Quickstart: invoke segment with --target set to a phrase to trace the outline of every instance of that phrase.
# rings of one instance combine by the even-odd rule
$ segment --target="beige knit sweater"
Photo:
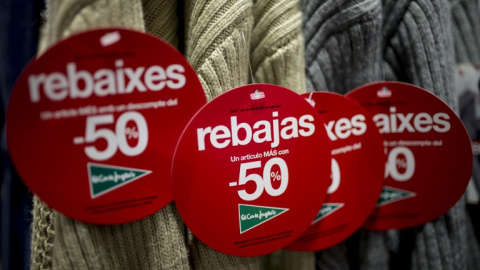
[[[73,1],[47,0],[47,17],[40,52],[57,41],[79,31],[101,27],[118,26],[149,32],[176,46],[183,40],[185,45],[185,55],[196,71],[209,101],[220,93],[253,81],[278,84],[300,92],[305,91],[305,83],[303,53],[303,38],[301,32],[301,15],[297,1],[265,1],[237,0],[231,1],[193,0],[184,2],[184,14],[178,13],[177,1],[139,0],[101,0]],[[109,226],[92,225],[70,219],[52,210],[35,196],[33,214],[32,269],[260,269],[262,265],[258,258],[243,258],[226,255],[210,249],[189,233],[187,238],[185,228],[173,203],[149,217],[131,223]],[[185,25],[184,37],[177,35],[179,25]],[[276,255],[279,261],[284,260],[285,255]],[[313,256],[309,255],[309,262],[313,263]]]
[[[69,219],[63,215],[52,210],[35,197],[34,202],[32,234],[32,269],[190,269],[184,238],[184,227],[174,205],[170,204],[163,209],[151,216],[138,221],[126,224],[110,226],[102,226],[87,224]],[[147,29],[152,33],[175,45],[178,39],[176,35],[177,19],[175,15],[176,1],[157,1],[123,0],[109,1],[102,0],[92,1],[67,1],[49,0],[47,4],[47,19],[43,38],[44,46],[48,47],[59,40],[77,32],[100,27],[119,26],[143,31]]]

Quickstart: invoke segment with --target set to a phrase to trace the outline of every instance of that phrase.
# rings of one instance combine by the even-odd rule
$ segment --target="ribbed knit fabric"
[[[146,31],[155,35],[158,37],[168,41],[172,45],[175,47],[178,45],[178,41],[177,30],[178,26],[177,9],[177,0],[142,0],[143,7],[143,11]]]
[[[121,4],[121,1],[47,1],[47,21],[45,25],[39,48],[40,53],[60,39],[66,37],[72,33],[87,29],[94,26],[109,26],[114,20],[108,16],[99,16],[103,10],[103,15],[106,11],[113,12],[117,11],[117,14],[125,14],[130,11],[130,15],[124,15],[125,19],[117,18],[114,25],[134,28],[139,30],[143,29],[143,24],[140,3],[134,4],[130,7]],[[52,265],[54,235],[54,219],[55,215],[50,208],[35,196],[34,201],[32,228],[32,262],[31,269],[51,269]]]
[[[204,88],[208,100],[212,99],[218,95],[228,90],[248,83],[249,73],[248,69],[249,51],[249,45],[253,20],[251,0],[218,1],[206,0],[191,0],[186,3],[186,54],[187,59],[195,70]]]
[[[305,74],[303,71],[305,67],[304,61],[301,56],[304,55],[304,43],[302,31],[302,15],[298,0],[276,0],[272,1],[254,1],[254,26],[252,34],[251,49],[250,59],[255,79],[255,82],[269,83],[279,85],[293,90],[300,93],[306,91],[305,82]]]
[[[309,1],[303,0],[302,5],[304,16],[305,56],[307,79],[307,87],[309,91],[322,91],[326,90],[343,93],[363,84],[380,79],[380,60],[381,54],[379,45],[381,41],[380,31],[381,21],[381,5],[380,0],[319,0]]]
[[[130,0],[126,1],[120,0],[88,0],[82,1],[68,0],[64,1],[52,0],[47,0],[47,26],[46,30],[47,36],[47,44],[51,45],[60,39],[77,32],[93,28],[113,26],[117,26],[140,30],[145,30],[144,26],[141,0]]]
[[[478,269],[480,265],[480,256],[479,245],[474,236],[472,225],[465,209],[465,200],[462,198],[446,215],[437,220],[417,229],[417,239],[416,246],[412,255],[412,269]]]
[[[32,232],[31,255],[31,269],[45,270],[53,268],[52,267],[53,244],[55,231],[54,230],[54,221],[55,215],[53,211],[36,196],[34,196],[33,203],[33,211]]]
[[[453,50],[449,2],[445,0],[416,0],[406,1],[384,0],[383,48],[385,73],[387,79],[409,82],[422,87],[434,93],[449,104],[452,108],[456,109],[455,93],[453,87]],[[474,269],[479,266],[471,263],[474,258],[479,258],[478,245],[469,240],[474,235],[468,235],[468,228],[471,224],[466,215],[464,199],[462,199],[444,216],[436,220],[416,228],[416,240],[412,254],[411,269]]]
[[[453,89],[453,47],[451,31],[450,9],[449,0],[383,0],[384,19],[383,28],[383,50],[385,77],[389,80],[397,80],[412,83],[433,92],[451,106],[455,106],[455,97]]]
[[[320,0],[310,1],[302,0],[302,7],[304,24],[303,28],[305,39],[305,56],[307,83],[307,91],[331,91],[343,94],[359,86],[369,82],[381,80],[381,36],[382,8],[380,0]],[[317,269],[350,269],[346,243],[342,243],[338,245],[316,253],[316,263]],[[385,246],[380,246],[378,250],[385,250]],[[377,241],[381,245],[384,241]]]
[[[31,254],[31,269],[34,270],[52,269],[53,244],[55,233],[54,226],[55,212],[35,195],[33,197],[32,221]],[[48,26],[44,23],[40,28],[38,49],[37,56],[41,55],[50,45],[48,42],[49,38],[46,30]]]
[[[480,63],[480,19],[479,12],[480,8],[478,0],[450,0],[451,4],[452,24],[453,37],[455,48],[455,57],[457,63],[466,62]]]
[[[184,241],[183,223],[173,204],[170,204],[152,216],[130,223],[108,226],[91,225],[76,221],[59,214],[55,221],[56,234],[55,238],[53,262],[54,269],[177,269],[190,269]]]
[[[456,106],[453,88],[453,48],[451,31],[449,2],[445,0],[383,0],[382,5],[377,1],[311,1],[303,3],[305,26],[307,83],[310,90],[327,90],[343,93],[361,84],[382,78],[413,83],[433,92],[456,110]],[[462,200],[444,216],[437,220],[416,228],[414,248],[411,257],[412,261],[403,264],[409,265],[414,269],[468,269],[479,256],[475,253],[479,247],[472,241],[471,229],[464,207],[464,201]],[[402,240],[398,231],[383,232],[369,232],[365,231],[360,234],[359,253],[360,269],[388,269],[392,263],[390,255],[399,252]],[[349,269],[345,249],[342,244],[317,254],[317,267],[321,269]],[[369,23],[376,27],[354,31]],[[381,35],[379,35],[379,20],[383,15]],[[350,38],[354,33],[360,33],[360,38]],[[375,48],[382,48],[379,53]]]
[[[248,67],[249,51],[249,45],[253,21],[252,10],[252,4],[250,0],[219,1],[207,0],[193,0],[186,3],[186,52],[186,57],[195,70],[204,88],[208,100],[212,99],[223,92],[248,83],[249,73]],[[208,247],[195,237],[190,237],[189,247],[193,269],[259,269],[259,263],[258,258],[251,258],[235,257],[218,252]]]
[[[34,210],[33,238],[32,262],[32,269],[53,269],[71,269],[190,269],[186,247],[184,227],[180,217],[173,203],[153,215],[138,221],[121,225],[107,226],[92,225],[69,219],[59,213],[52,214],[50,209],[36,199]],[[145,29],[141,1],[136,0],[128,1],[60,1],[52,0],[47,3],[47,11],[46,44],[50,45],[59,39],[79,31],[100,27],[119,26],[143,31]],[[169,27],[161,26],[159,22],[154,20],[147,22],[147,27],[157,35],[171,42],[176,42],[177,38],[170,33],[176,32],[177,18],[170,16],[168,21],[162,22]],[[150,8],[154,3],[146,1],[143,6]],[[55,216],[55,237],[53,238],[53,216]],[[170,10],[162,12],[170,14]]]
[[[205,245],[205,244],[193,236],[189,244],[190,248],[190,257],[192,265],[192,269],[199,270],[222,269],[231,270],[229,269],[255,270],[260,269],[260,264],[258,258],[254,257],[251,258],[243,257],[232,256],[221,253],[214,250]]]

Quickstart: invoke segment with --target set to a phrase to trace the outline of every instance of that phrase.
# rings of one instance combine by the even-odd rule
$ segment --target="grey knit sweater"
[[[306,43],[306,62],[307,84],[310,90],[325,90],[344,93],[364,83],[380,80],[397,80],[415,84],[433,92],[455,109],[455,98],[453,86],[453,74],[454,54],[450,10],[450,2],[446,0],[357,0],[346,1],[313,0],[301,2],[304,13],[304,32]],[[352,268],[369,269],[477,269],[480,256],[478,245],[472,236],[472,228],[465,210],[465,204],[463,198],[443,217],[416,228],[402,231],[376,232],[362,231],[346,242],[321,252],[317,252],[317,267],[321,269],[348,269]]]

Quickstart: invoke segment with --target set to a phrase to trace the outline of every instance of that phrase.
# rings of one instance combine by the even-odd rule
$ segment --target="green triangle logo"
[[[324,203],[321,208],[311,225],[315,224],[316,223],[322,219],[330,215],[338,210],[344,206],[344,203]]]
[[[288,208],[282,208],[262,206],[239,204],[239,214],[240,232],[241,234],[262,224],[275,218],[289,210]]]
[[[107,165],[103,164],[87,163],[88,170],[88,174],[90,187],[91,198],[93,199],[110,192],[120,187],[133,182],[151,173],[151,171],[132,168]]]
[[[384,186],[381,193],[376,205],[376,207],[384,206],[385,205],[402,200],[417,196],[416,195],[416,193],[396,188],[385,186]]]

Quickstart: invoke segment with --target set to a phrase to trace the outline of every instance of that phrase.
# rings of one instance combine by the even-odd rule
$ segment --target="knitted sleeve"
[[[454,55],[449,0],[417,0],[405,1],[383,0],[384,8],[384,40],[383,45],[384,64],[387,78],[413,83],[435,93],[439,97],[447,102],[452,108],[456,109],[455,94],[453,87],[453,75]],[[465,210],[465,203],[462,198],[447,214],[436,220],[415,228],[415,243],[412,255],[411,269],[473,269],[479,265],[473,261],[479,257],[477,243],[472,243],[473,236],[468,230],[471,225]]]
[[[386,78],[412,83],[433,92],[451,106],[455,106],[455,98],[453,88],[453,40],[451,35],[450,6],[448,0],[417,0],[403,1],[383,0],[384,9],[383,52]]]
[[[87,224],[70,219],[59,213],[52,215],[51,210],[39,201],[36,201],[33,213],[33,236],[32,269],[51,269],[53,264],[53,269],[190,269],[184,237],[183,224],[173,203],[151,216],[135,222],[111,226],[103,226]],[[47,4],[47,13],[46,42],[48,46],[61,38],[82,30],[105,26],[119,26],[141,30],[145,28],[143,19],[142,2],[137,0],[125,1],[108,1],[104,0],[90,1],[67,1],[49,0]],[[175,5],[175,1],[171,1],[163,12],[168,12],[170,20],[167,24],[174,29],[177,23],[169,11]],[[165,35],[167,41],[174,42],[175,38],[164,34],[175,32],[167,29],[166,31],[158,30],[157,36]],[[156,22],[147,21],[146,29],[166,29],[152,25]],[[153,5],[155,1],[145,1],[144,5]],[[52,232],[54,218],[55,235]]]
[[[357,0],[353,1],[343,0],[316,0],[310,1],[302,0],[302,8],[304,15],[304,23],[303,30],[305,38],[305,56],[307,83],[307,90],[312,91],[334,91],[342,94],[360,85],[380,79],[380,62],[381,57],[380,46],[381,16],[382,8],[380,0]]]
[[[46,270],[52,268],[52,263],[53,243],[55,234],[54,229],[54,220],[55,216],[52,210],[35,195],[33,199],[32,220],[32,227],[31,250],[31,270]]]
[[[186,2],[186,40],[185,45],[187,58],[195,70],[202,84],[208,100],[212,99],[223,92],[248,83],[248,64],[249,46],[252,24],[252,4],[250,0],[219,1],[207,0],[192,0]],[[195,237],[190,235],[189,245],[192,267],[196,269],[258,269],[259,265],[257,258],[249,258],[230,256],[211,249]]]
[[[218,1],[204,0],[191,0],[186,3],[187,13],[185,17],[187,18],[186,25],[186,57],[196,72],[201,82],[209,101],[218,95],[228,90],[248,83],[249,74],[248,70],[249,44],[253,20],[252,17],[252,5],[251,0]]]
[[[93,28],[113,26],[117,26],[130,28],[138,30],[145,30],[144,26],[141,1],[137,0],[126,1],[118,0],[109,1],[103,0],[76,1],[70,0],[64,1],[52,0],[48,0],[46,4],[47,8],[47,20],[46,25],[47,44],[52,45],[59,40],[77,32]]]
[[[254,27],[252,32],[251,51],[250,59],[255,79],[255,82],[270,83],[286,87],[295,91],[301,93],[306,91],[305,82],[305,65],[303,57],[304,53],[304,41],[302,31],[302,15],[298,0],[276,0],[272,1],[255,1],[254,6]]]

